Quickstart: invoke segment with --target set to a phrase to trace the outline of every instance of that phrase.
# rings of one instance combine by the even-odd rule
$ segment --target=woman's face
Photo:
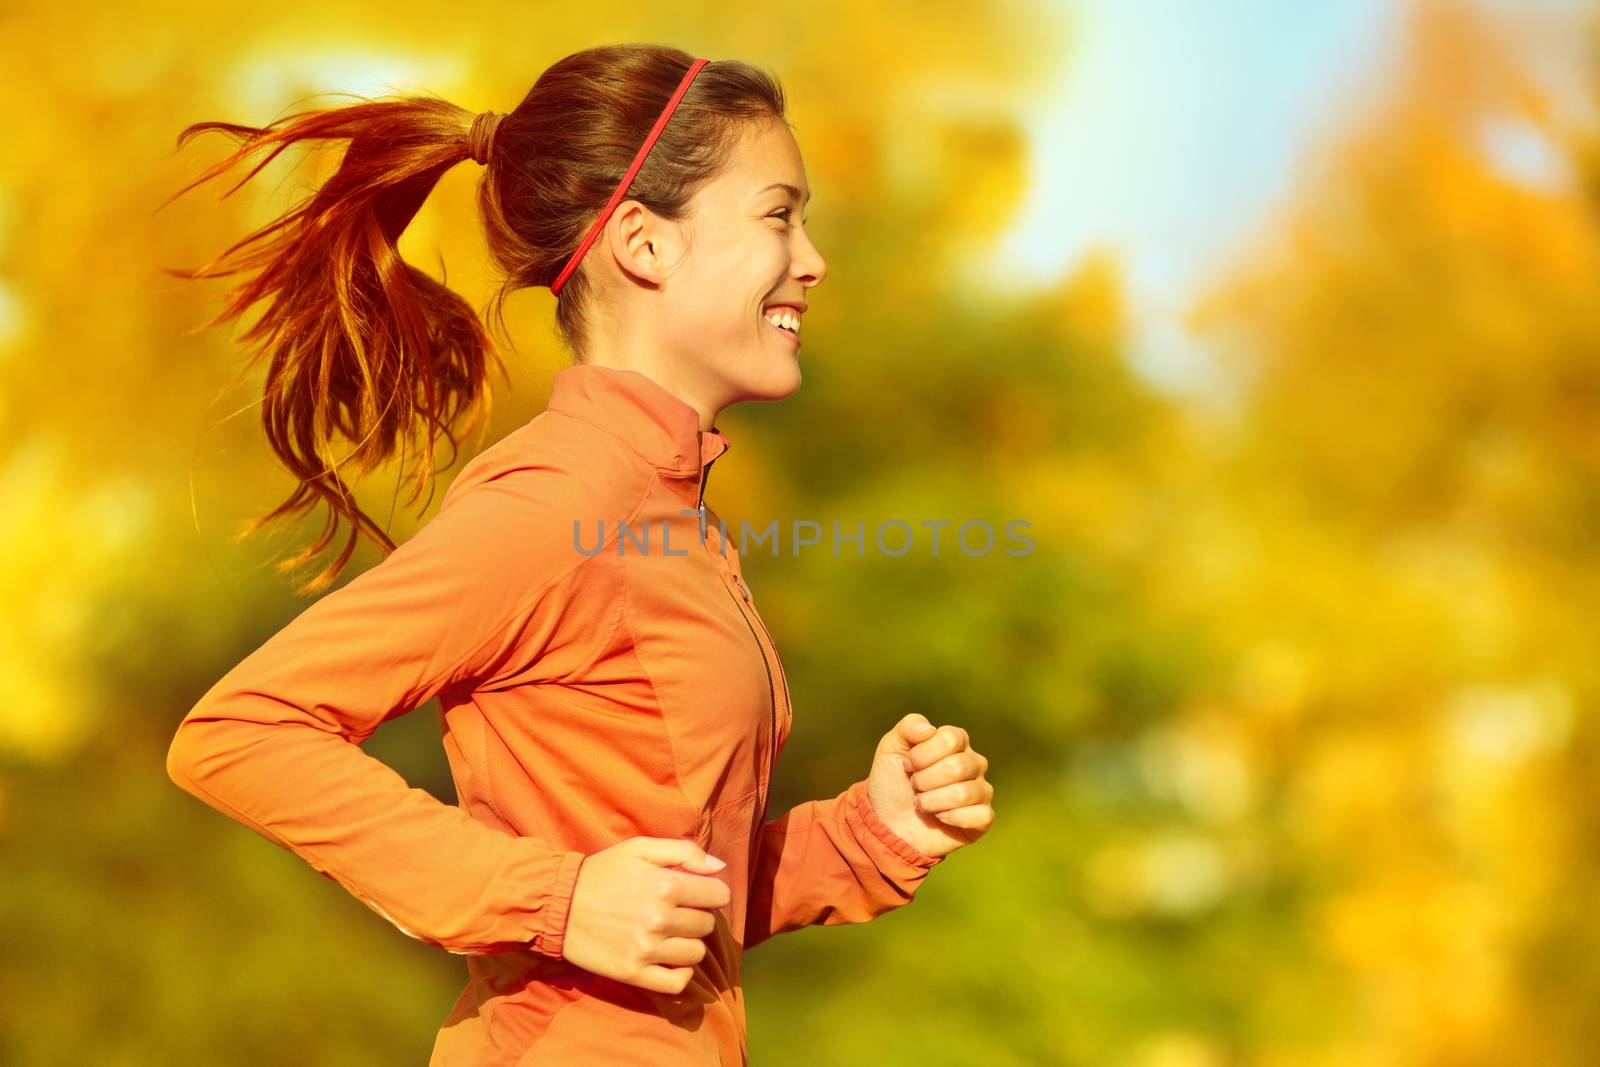
[[[623,271],[648,284],[625,287],[628,298],[609,331],[619,348],[616,354],[700,409],[706,427],[725,406],[744,400],[776,401],[795,393],[801,383],[799,335],[774,327],[765,310],[775,304],[791,304],[788,312],[803,323],[809,291],[825,278],[826,264],[806,235],[804,210],[810,195],[798,146],[785,121],[775,119],[750,126],[727,168],[694,195],[687,218],[676,224],[659,218],[628,201],[618,207],[629,215],[618,223]]]

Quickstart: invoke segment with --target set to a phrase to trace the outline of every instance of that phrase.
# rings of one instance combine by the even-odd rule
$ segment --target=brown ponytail
[[[435,474],[433,440],[442,431],[455,449],[452,425],[469,409],[475,426],[490,412],[489,364],[506,369],[479,318],[463,298],[399,257],[397,241],[445,170],[475,155],[489,160],[477,194],[492,258],[505,278],[492,303],[503,327],[503,299],[517,288],[551,285],[608,199],[694,57],[677,49],[648,44],[597,47],[566,56],[543,73],[516,108],[472,137],[476,113],[428,96],[391,97],[291,114],[262,128],[206,121],[184,128],[177,146],[206,129],[240,138],[240,147],[172,197],[225,172],[254,153],[272,149],[238,184],[243,184],[293,142],[349,140],[339,170],[306,201],[196,270],[168,270],[185,279],[226,276],[251,267],[256,275],[231,291],[225,309],[202,328],[236,319],[260,299],[269,303],[243,340],[263,342],[248,364],[270,355],[263,400],[262,422],[274,453],[300,483],[284,503],[241,527],[241,539],[277,518],[305,514],[322,498],[331,512],[314,544],[276,566],[288,573],[329,546],[343,516],[353,527],[338,558],[295,592],[310,596],[330,586],[349,561],[363,532],[389,553],[395,542],[359,508],[337,468],[354,460],[356,481],[398,452],[403,462],[422,441],[413,502]],[[740,61],[707,63],[680,103],[626,193],[666,219],[682,219],[696,190],[719,173],[755,120],[785,117],[784,93],[773,76]],[[561,338],[581,363],[592,298],[585,259],[556,298]],[[348,457],[332,458],[334,433],[355,444]],[[492,130],[492,153],[482,138]]]

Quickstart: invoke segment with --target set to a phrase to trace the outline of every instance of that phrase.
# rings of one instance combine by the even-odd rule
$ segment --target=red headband
[[[650,149],[659,137],[673,112],[699,71],[709,60],[702,58],[694,60],[633,160],[631,165],[604,209],[596,219],[584,239],[551,286],[552,293],[557,293],[575,269],[613,211],[623,198],[631,182],[642,165]]]

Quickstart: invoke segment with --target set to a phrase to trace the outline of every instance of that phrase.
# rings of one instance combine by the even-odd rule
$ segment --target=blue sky
[[[1134,358],[1140,371],[1156,385],[1178,392],[1204,383],[1205,356],[1184,340],[1175,320],[1184,299],[1288,190],[1294,160],[1324,128],[1346,88],[1379,68],[1398,27],[1399,11],[1393,0],[1321,0],[1290,4],[1277,0],[1088,0],[1067,8],[1073,51],[1064,57],[1060,81],[1023,117],[1029,131],[1034,165],[1029,194],[1010,235],[996,250],[996,275],[1016,282],[1048,284],[1100,243],[1119,249],[1139,323]]]
[[[1166,392],[1191,392],[1210,383],[1206,354],[1184,336],[1177,319],[1187,298],[1281,205],[1293,187],[1295,161],[1333,130],[1340,117],[1370,92],[1394,58],[1405,13],[1399,0],[1087,0],[1061,6],[1073,50],[1064,57],[1059,82],[1022,115],[1032,146],[1031,188],[1013,228],[985,267],[989,285],[1050,284],[1099,244],[1119,251],[1137,320],[1132,359],[1143,377]],[[1574,0],[1479,0],[1483,7],[1505,11],[1551,11],[1576,7]]]

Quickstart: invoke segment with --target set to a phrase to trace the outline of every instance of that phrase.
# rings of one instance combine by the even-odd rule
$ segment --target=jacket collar
[[[561,369],[553,377],[547,408],[593,423],[624,442],[647,462],[669,474],[699,477],[703,468],[730,448],[729,439],[717,428],[701,431],[699,411],[657,382],[637,371],[580,363]]]

